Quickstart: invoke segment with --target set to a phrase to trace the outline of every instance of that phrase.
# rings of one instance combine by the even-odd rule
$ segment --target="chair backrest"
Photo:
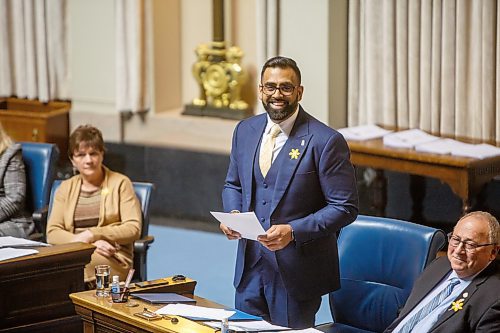
[[[133,185],[135,193],[140,202],[141,206],[143,222],[141,234],[141,239],[148,235],[149,229],[149,214],[151,198],[152,192],[155,186],[151,183],[141,182],[133,182]]]
[[[155,186],[151,183],[139,182],[133,182],[134,189],[141,205],[143,222],[141,232],[141,238],[134,243],[134,268],[135,270],[133,278],[133,282],[147,280],[147,253],[150,246],[154,239],[154,237],[148,235],[149,229],[149,210],[152,192]]]
[[[335,323],[373,332],[381,332],[397,317],[398,309],[404,305],[416,279],[427,265],[436,257],[438,251],[444,246],[446,238],[444,232],[440,230],[404,221],[387,218],[363,216],[359,215],[357,220],[343,229],[338,240],[341,282],[341,288],[330,294],[330,306]]]
[[[39,210],[47,206],[49,201],[50,193],[52,185],[56,172],[57,164],[59,156],[59,150],[55,144],[45,143],[22,142],[22,156],[25,164],[27,185],[27,207],[31,212]]]

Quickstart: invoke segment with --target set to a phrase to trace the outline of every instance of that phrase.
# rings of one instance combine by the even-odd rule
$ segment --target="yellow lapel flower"
[[[463,309],[464,299],[460,299],[452,303],[451,308],[450,310],[454,310],[456,312]]]
[[[299,149],[291,149],[290,154],[289,152],[290,159],[298,159],[298,158],[300,154]]]
[[[106,195],[109,193],[109,189],[106,187],[104,187],[101,191],[101,195],[105,196]]]

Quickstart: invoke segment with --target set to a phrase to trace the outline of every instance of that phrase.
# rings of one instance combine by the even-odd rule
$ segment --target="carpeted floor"
[[[149,251],[148,256],[148,280],[179,274],[183,274],[198,281],[195,291],[197,295],[228,306],[234,306],[234,289],[232,284],[237,242],[227,240],[218,230],[218,223],[213,223],[152,217],[149,233],[155,237],[155,241]],[[332,321],[331,317],[326,296],[325,296],[316,318],[316,324]]]

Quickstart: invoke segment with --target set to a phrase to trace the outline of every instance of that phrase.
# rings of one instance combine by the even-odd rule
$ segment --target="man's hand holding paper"
[[[233,230],[222,223],[220,223],[220,228],[229,240],[235,240],[240,239],[242,238],[240,233],[236,231]]]
[[[258,241],[269,250],[274,251],[280,250],[284,248],[293,240],[292,231],[292,227],[287,224],[277,224],[273,225],[267,230],[266,235],[262,235],[258,237]]]
[[[210,212],[221,224],[221,229],[226,235],[230,239],[235,239],[244,238],[253,240],[257,240],[258,236],[266,235],[266,233],[262,226],[256,217],[254,212],[236,213]]]

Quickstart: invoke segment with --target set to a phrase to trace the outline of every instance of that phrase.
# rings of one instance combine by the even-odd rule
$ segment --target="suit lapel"
[[[267,118],[264,113],[255,123],[251,125],[252,129],[259,135],[248,135],[248,139],[246,147],[243,149],[247,150],[248,154],[244,154],[245,161],[243,163],[244,168],[243,187],[246,189],[245,194],[248,205],[247,207],[243,207],[245,212],[250,209],[253,187],[252,189],[253,181],[253,172],[254,164],[259,143],[264,131],[267,122]]]
[[[495,263],[491,263],[487,268],[474,279],[454,301],[454,303],[461,300],[462,308],[465,307],[468,301],[473,295],[477,290],[480,285],[486,281],[491,274],[490,270],[494,267]],[[462,310],[454,311],[451,307],[451,303],[450,306],[439,318],[432,328],[431,331],[437,328],[444,323],[454,315],[459,313],[458,312]],[[467,297],[463,296],[467,293]]]
[[[282,156],[282,163],[279,167],[272,201],[270,214],[271,216],[282,198],[299,164],[306,152],[311,136],[309,133],[309,124],[304,111],[301,106],[298,112],[299,112],[291,133],[281,151],[280,154],[284,154],[287,156]]]
[[[414,291],[419,296],[412,298],[411,303],[408,303],[404,308],[405,311],[400,314],[399,318],[403,318],[407,316],[429,293],[442,281],[444,276],[448,276],[451,271],[451,267],[448,260],[446,258],[439,259],[437,260],[441,260],[441,264],[437,267],[435,272],[430,275],[429,279],[425,279],[423,285],[419,287],[419,289]]]

